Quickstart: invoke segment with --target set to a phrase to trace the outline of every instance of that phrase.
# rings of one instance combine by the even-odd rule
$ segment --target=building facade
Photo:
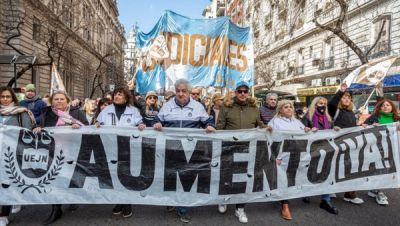
[[[211,0],[209,5],[203,10],[203,14],[202,15],[206,18],[214,18],[227,15],[226,7],[228,0]]]
[[[126,37],[126,44],[124,47],[125,56],[124,61],[124,71],[125,81],[129,81],[133,79],[136,71],[136,67],[139,60],[141,56],[141,52],[140,51],[136,46],[136,29],[133,25],[131,29],[128,33]]]
[[[251,26],[253,31],[253,40],[255,60],[255,88],[281,91],[295,95],[303,102],[307,102],[312,97],[318,95],[330,95],[336,91],[339,83],[353,70],[360,65],[361,61],[351,48],[337,36],[330,32],[317,27],[314,20],[323,25],[331,25],[336,22],[340,13],[340,5],[334,0],[250,0],[246,1],[230,0],[227,3],[227,11],[232,21],[241,26]],[[392,0],[348,0],[349,7],[342,28],[345,33],[365,54],[376,41],[375,47],[367,55],[369,60],[385,56],[400,54],[400,1]],[[390,73],[399,73],[398,65]],[[376,43],[379,33],[381,34],[379,39]]]
[[[119,23],[117,6],[115,0],[16,0],[12,1],[0,0],[0,17],[1,23],[0,50],[2,55],[31,55],[36,56],[36,63],[17,79],[17,87],[21,87],[29,83],[35,83],[41,95],[48,94],[50,89],[51,63],[55,64],[64,82],[68,93],[74,98],[85,98],[94,93],[93,97],[101,96],[105,92],[114,84],[119,85],[124,84],[123,71],[123,62],[125,38],[123,26]],[[13,65],[0,64],[0,85],[7,85],[14,75]],[[16,65],[17,72],[19,72],[29,65]]]

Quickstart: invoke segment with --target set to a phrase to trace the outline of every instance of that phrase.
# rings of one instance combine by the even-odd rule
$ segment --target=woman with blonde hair
[[[319,130],[332,129],[332,119],[328,113],[327,108],[328,100],[323,97],[319,96],[314,98],[312,102],[308,108],[308,111],[304,118],[306,119],[303,122],[305,125],[310,127],[314,131]],[[320,209],[321,208],[332,214],[338,214],[337,208],[331,203],[331,199],[330,194],[324,194],[321,197]],[[308,197],[302,199],[304,202],[308,203],[310,202]]]
[[[41,116],[42,117],[40,125],[33,130],[36,132],[41,132],[42,128],[49,127],[54,127],[65,126],[70,127],[73,129],[78,129],[85,125],[89,125],[89,122],[87,120],[83,111],[79,109],[79,106],[72,106],[71,103],[72,101],[69,95],[64,91],[58,90],[51,95],[49,99],[50,105],[43,109]],[[52,210],[49,216],[43,224],[47,225],[51,224],[61,218],[63,213],[62,210],[62,205],[58,204],[52,205]],[[68,209],[74,210],[78,207],[72,203]]]
[[[287,130],[302,131],[309,132],[311,129],[305,126],[302,122],[295,118],[293,101],[288,100],[279,100],[277,107],[277,112],[275,116],[269,121],[267,128],[268,131],[279,130]],[[286,220],[292,220],[292,216],[289,208],[289,204],[288,200],[281,200],[281,216]],[[281,153],[276,158],[277,164],[280,165],[282,161]]]
[[[96,100],[88,99],[86,100],[84,105],[83,110],[86,114],[86,117],[88,122],[92,122],[96,112]]]

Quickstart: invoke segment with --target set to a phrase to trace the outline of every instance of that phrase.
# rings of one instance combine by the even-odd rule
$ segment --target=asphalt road
[[[280,216],[279,211],[280,206],[278,202],[270,203],[256,203],[247,205],[246,210],[249,221],[248,225],[267,225],[271,226],[286,225],[304,225],[308,226],[317,225],[343,225],[348,226],[357,225],[361,225],[365,226],[369,225],[400,226],[400,189],[392,189],[385,192],[388,197],[390,205],[386,207],[377,205],[374,199],[368,197],[365,191],[359,192],[359,196],[363,198],[365,202],[363,205],[359,206],[347,203],[342,200],[343,194],[338,194],[338,198],[333,201],[339,210],[339,215],[332,215],[319,208],[319,197],[312,197],[310,204],[303,203],[301,199],[290,200],[290,206],[294,220],[290,221],[283,220]],[[68,211],[65,205],[63,217],[52,225],[59,226],[70,226],[74,225],[85,226],[119,226],[138,225],[142,226],[173,225],[210,225],[227,226],[242,225],[234,215],[234,205],[229,205],[227,213],[223,214],[219,214],[216,206],[208,206],[192,208],[190,214],[192,218],[191,222],[187,224],[180,222],[175,212],[167,212],[165,207],[155,206],[145,206],[133,205],[133,211],[134,213],[132,217],[125,219],[120,216],[114,216],[110,213],[114,205],[80,205],[79,209],[73,212]],[[25,206],[21,212],[10,216],[10,226],[34,226],[41,225],[51,210],[51,205],[37,205],[35,206]]]

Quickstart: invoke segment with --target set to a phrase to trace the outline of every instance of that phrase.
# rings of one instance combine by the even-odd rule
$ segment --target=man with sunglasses
[[[192,99],[198,101],[200,103],[201,103],[205,110],[206,109],[207,111],[207,108],[203,102],[201,100],[201,88],[197,87],[193,88],[192,89],[190,95]]]
[[[234,95],[233,100],[229,101],[221,108],[217,124],[217,130],[228,130],[249,129],[259,127],[265,127],[261,120],[259,111],[256,103],[256,99],[250,97],[249,91],[250,87],[248,83],[241,81],[236,84],[235,97]],[[243,223],[247,223],[248,219],[244,210],[245,204],[236,204],[235,216],[238,217],[239,222]],[[218,210],[221,213],[225,213],[227,209],[227,205],[219,205]]]

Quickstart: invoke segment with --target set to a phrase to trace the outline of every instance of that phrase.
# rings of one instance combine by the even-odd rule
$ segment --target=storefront
[[[324,86],[307,88],[303,88],[297,89],[298,100],[303,104],[307,106],[312,102],[313,98],[314,98],[318,96],[322,96],[328,99],[332,98],[339,88],[339,86],[338,85],[335,85],[331,86]]]

